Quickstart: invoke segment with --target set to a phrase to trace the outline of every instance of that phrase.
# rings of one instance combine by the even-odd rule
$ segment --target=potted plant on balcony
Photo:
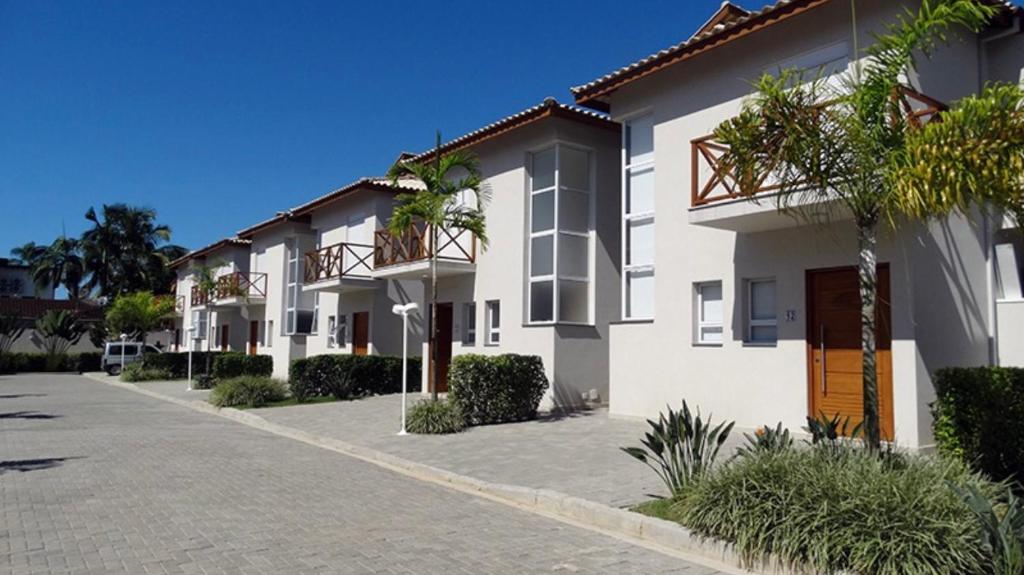
[[[438,333],[437,310],[437,269],[439,233],[441,229],[470,232],[480,243],[482,250],[488,246],[484,210],[490,194],[480,173],[478,158],[470,152],[458,150],[445,154],[441,154],[441,137],[438,131],[435,149],[431,157],[422,161],[411,160],[396,162],[389,171],[388,176],[394,186],[402,178],[413,178],[423,184],[422,192],[399,194],[388,227],[393,236],[400,237],[418,222],[425,223],[429,229],[431,284],[430,294],[431,318],[430,353],[435,354]],[[439,362],[434,361],[433,369],[432,399],[437,400],[437,380],[439,376]],[[475,197],[474,205],[467,205],[459,199],[467,191]]]
[[[854,217],[859,245],[858,267],[862,330],[864,435],[867,445],[878,449],[880,440],[875,337],[877,286],[877,235],[880,225],[894,225],[909,217],[941,216],[983,201],[1020,206],[1024,119],[1021,115],[1022,90],[1015,86],[991,86],[942,113],[942,121],[923,124],[902,99],[903,79],[915,62],[915,54],[927,55],[957,27],[978,31],[996,14],[996,8],[973,0],[924,0],[918,12],[900,20],[865,50],[838,87],[820,77],[807,82],[798,70],[762,76],[740,115],[720,125],[714,135],[728,147],[721,162],[735,173],[740,194],[752,198],[769,177],[779,192],[774,197],[780,210],[819,218],[824,208],[843,209]]]

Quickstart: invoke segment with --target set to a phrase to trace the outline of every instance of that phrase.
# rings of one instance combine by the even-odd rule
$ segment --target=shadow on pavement
[[[53,468],[61,465],[66,461],[74,459],[79,459],[82,457],[61,457],[59,458],[48,458],[21,460],[0,461],[0,475],[9,472],[26,472]]]
[[[20,411],[18,412],[0,413],[0,419],[28,419],[32,420],[39,419],[53,419],[63,417],[59,415],[47,414],[36,411]]]
[[[12,399],[28,397],[46,397],[48,394],[38,393],[26,393],[22,394],[0,394],[0,399]]]

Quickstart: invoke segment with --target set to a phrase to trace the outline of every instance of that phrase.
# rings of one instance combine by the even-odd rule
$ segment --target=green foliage
[[[851,449],[832,454],[818,448],[755,452],[718,468],[692,485],[672,507],[670,517],[700,534],[733,543],[746,564],[754,565],[773,556],[796,569],[817,573],[868,573],[880,575],[929,574],[985,574],[986,552],[978,537],[979,522],[947,484],[975,486],[988,494],[995,488],[959,461],[932,457],[909,456],[899,466],[869,450]]]
[[[938,370],[933,377],[937,397],[932,406],[934,435],[940,452],[959,457],[996,480],[1011,479],[1017,481],[1024,479],[1024,368],[990,367],[948,368]]]
[[[61,363],[66,360],[67,351],[73,345],[77,343],[88,330],[88,326],[79,320],[77,315],[67,310],[51,310],[47,311],[36,320],[35,327],[36,331],[43,339],[47,357],[48,366],[47,371],[59,371]]]
[[[539,356],[508,354],[493,356],[468,354],[458,356],[452,361],[448,376],[448,399],[457,405],[465,416],[467,423],[474,425],[503,423],[530,420],[536,418],[539,404],[549,386],[542,360]]]
[[[143,361],[147,367],[166,370],[170,374],[172,379],[179,379],[187,377],[188,365],[188,352],[169,352],[157,354],[146,354]],[[218,356],[229,352],[211,351],[193,351],[192,358],[193,376],[204,373],[207,365],[207,357],[211,357],[211,364]]]
[[[250,408],[259,407],[271,402],[276,402],[285,399],[287,389],[284,383],[267,377],[249,376],[242,376],[223,380],[217,383],[210,395],[210,402],[217,407],[246,407]]]
[[[996,575],[1021,575],[1024,571],[1024,503],[1008,488],[1001,496],[990,498],[974,485],[968,485],[962,488],[952,485],[952,489],[958,493],[981,523],[981,535],[987,558],[991,558],[990,572]]]
[[[709,471],[721,447],[726,442],[735,422],[722,422],[712,428],[711,416],[705,421],[701,416],[699,410],[693,415],[684,399],[680,412],[667,407],[667,412],[660,414],[658,421],[647,420],[652,429],[641,442],[644,447],[625,447],[623,451],[646,465],[656,472],[673,496],[679,496]]]
[[[123,333],[128,335],[130,340],[143,341],[146,334],[156,329],[173,314],[175,304],[172,298],[154,296],[151,292],[142,291],[118,296],[106,311],[106,327],[109,333],[118,334]]]
[[[313,398],[331,395],[341,400],[368,395],[396,393],[401,391],[402,373],[401,369],[402,359],[398,357],[373,355],[367,356],[360,356],[348,354],[326,354],[295,360],[290,364],[289,383],[293,396],[300,402]],[[411,386],[420,381],[421,373],[421,362],[419,358],[408,358],[408,380]]]
[[[47,353],[37,353],[11,352],[0,356],[0,373],[37,372],[80,372],[101,371],[100,366],[102,354],[97,352],[70,353],[58,356],[53,360]]]
[[[273,357],[266,355],[248,355],[238,352],[225,352],[213,358],[212,376],[217,379],[226,379],[245,375],[269,377],[273,370]]]
[[[120,377],[121,381],[130,382],[161,381],[165,381],[171,379],[169,372],[163,369],[157,369],[145,366],[141,363],[131,363],[123,367]]]
[[[21,319],[14,315],[0,315],[0,356],[9,352],[15,342],[23,335],[26,325]]]
[[[417,403],[410,408],[407,417],[407,430],[412,433],[421,434],[447,434],[461,432],[465,427],[466,423],[465,418],[458,405],[450,401],[430,399]]]
[[[770,427],[766,425],[756,430],[754,434],[743,434],[747,444],[737,449],[737,456],[746,456],[753,455],[764,452],[777,452],[790,449],[793,445],[793,440],[788,429],[784,429],[780,421],[775,428]]]
[[[838,413],[831,417],[822,412],[815,418],[808,415],[805,429],[811,436],[811,444],[827,452],[837,453],[851,446],[853,440],[862,432],[862,422],[851,427],[851,421],[849,417],[841,417]]]

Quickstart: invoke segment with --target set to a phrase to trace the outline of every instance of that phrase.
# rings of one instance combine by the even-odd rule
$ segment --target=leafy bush
[[[938,399],[932,404],[934,433],[940,452],[956,455],[997,480],[1012,479],[1024,482],[1024,368],[979,367],[975,368],[949,368],[938,370],[933,379]]]
[[[249,376],[241,376],[219,381],[210,394],[210,402],[217,407],[260,407],[268,403],[283,400],[287,396],[285,383],[267,377]]]
[[[981,536],[988,555],[991,559],[990,570],[995,575],[1019,575],[1024,572],[1024,502],[1015,495],[1012,490],[1007,489],[1002,496],[994,500],[988,497],[972,484],[963,488],[953,487],[978,518],[981,524]]]
[[[420,434],[447,434],[461,432],[465,426],[465,419],[457,404],[444,400],[426,400],[413,405],[407,416],[407,428],[409,432]]]
[[[995,487],[958,460],[908,455],[901,465],[891,465],[892,460],[863,449],[846,449],[836,452],[820,449],[792,449],[774,452],[756,452],[718,468],[691,486],[671,508],[671,517],[703,536],[713,537],[733,543],[745,562],[752,565],[773,555],[793,567],[810,572],[892,574],[975,574],[987,572],[985,551],[978,537],[979,522],[949,485],[974,485],[984,493],[991,493]]]
[[[841,417],[838,413],[831,417],[822,412],[816,417],[807,416],[807,425],[805,429],[811,436],[811,444],[829,453],[838,453],[854,445],[857,437],[861,434],[863,423],[859,423],[851,427],[851,417]]]
[[[225,379],[247,375],[269,377],[273,370],[273,357],[265,355],[248,355],[238,352],[226,352],[213,357],[212,372],[213,377],[217,379]]]
[[[170,379],[170,375],[166,370],[147,367],[140,363],[132,363],[127,365],[122,369],[120,377],[121,381],[130,382],[159,381],[164,381]]]
[[[101,354],[97,352],[70,353],[54,356],[38,352],[10,352],[0,355],[0,373],[37,372],[75,372],[100,371],[100,362]]]
[[[755,455],[758,453],[783,451],[792,448],[794,442],[788,429],[784,429],[780,421],[775,428],[770,427],[766,425],[761,428],[757,429],[753,435],[745,433],[746,445],[742,446],[737,449],[737,456],[744,456]]]
[[[306,401],[312,398],[332,395],[339,399],[347,399],[360,396],[401,392],[401,358],[388,356],[361,356],[346,354],[327,354],[293,361],[290,367],[290,385],[293,396],[299,401]],[[421,365],[419,358],[408,358],[408,381],[413,384],[420,381]]]
[[[206,374],[201,374],[193,378],[192,388],[200,390],[208,390],[213,388],[216,384],[216,382],[212,375]]]
[[[188,367],[188,352],[170,352],[157,354],[146,354],[143,361],[147,367],[167,370],[172,379],[181,379],[187,377]],[[208,352],[202,351],[193,351],[192,358],[193,377],[205,372],[207,355],[211,356],[211,364],[216,361],[217,357],[228,352],[212,351]]]
[[[512,354],[489,356],[469,354],[456,357],[452,362],[448,377],[448,399],[457,405],[466,418],[467,423],[477,425],[531,420],[536,417],[539,404],[549,386],[540,357]]]
[[[102,352],[83,352],[76,354],[70,354],[74,361],[78,372],[97,372],[102,370],[101,366],[102,362]]]
[[[652,429],[641,442],[645,447],[627,447],[622,450],[654,470],[666,485],[673,496],[678,496],[695,481],[709,471],[722,445],[727,439],[735,422],[723,422],[711,428],[711,419],[703,420],[698,409],[696,415],[692,414],[684,399],[681,411],[675,411],[668,406],[667,413],[660,414],[658,422],[647,420]]]

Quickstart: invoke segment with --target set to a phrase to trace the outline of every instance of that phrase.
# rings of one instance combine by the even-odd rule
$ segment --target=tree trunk
[[[430,351],[432,360],[433,382],[431,389],[431,396],[434,401],[438,401],[438,390],[440,374],[439,358],[437,353],[438,345],[438,336],[439,332],[437,318],[437,275],[436,270],[437,256],[436,249],[438,238],[437,228],[436,225],[431,225],[431,331],[431,347]]]
[[[877,366],[876,357],[876,312],[877,290],[877,228],[875,223],[869,224],[858,224],[859,262],[858,269],[861,304],[862,368],[863,374],[863,434],[865,442],[870,449],[880,449],[880,435]]]

